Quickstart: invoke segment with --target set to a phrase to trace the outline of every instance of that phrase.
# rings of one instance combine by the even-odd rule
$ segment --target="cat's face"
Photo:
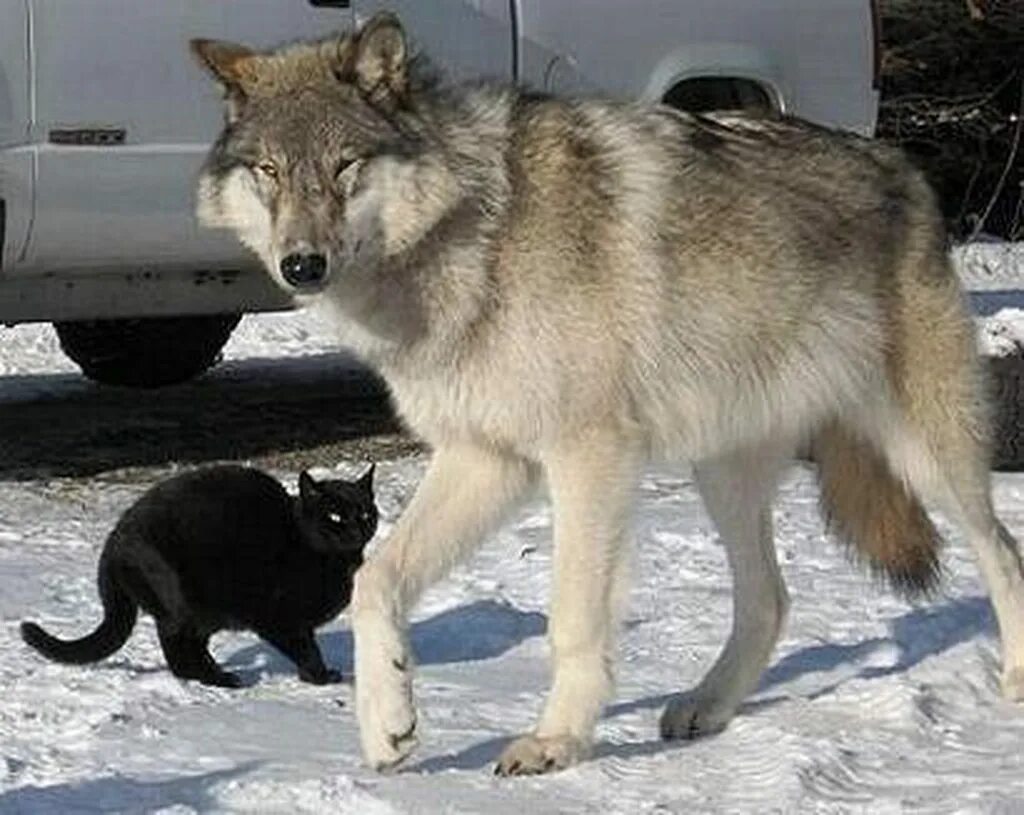
[[[374,469],[372,465],[368,472],[357,481],[333,480],[315,481],[306,471],[301,474],[299,480],[299,504],[302,521],[309,545],[318,551],[360,553],[376,532],[378,520],[378,512],[374,500],[372,484]]]

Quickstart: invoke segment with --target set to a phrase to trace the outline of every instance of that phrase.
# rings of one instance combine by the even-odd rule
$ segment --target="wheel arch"
[[[656,66],[643,93],[644,98],[669,104],[684,95],[684,91],[697,85],[727,87],[758,94],[776,114],[789,113],[789,94],[776,61],[765,51],[745,44],[723,43],[702,43],[680,47],[665,55]]]

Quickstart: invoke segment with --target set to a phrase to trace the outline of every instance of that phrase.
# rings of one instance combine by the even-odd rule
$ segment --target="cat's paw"
[[[243,679],[236,674],[231,672],[223,671],[218,673],[195,677],[200,683],[209,686],[231,689],[238,689],[246,686]]]

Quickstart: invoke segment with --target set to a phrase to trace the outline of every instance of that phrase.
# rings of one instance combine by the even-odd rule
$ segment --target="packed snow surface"
[[[631,597],[621,639],[618,689],[599,726],[594,759],[557,775],[522,779],[496,779],[492,765],[508,738],[529,728],[539,713],[548,681],[546,610],[551,562],[551,510],[541,496],[529,503],[465,565],[427,594],[414,616],[412,639],[419,665],[420,748],[401,770],[383,776],[365,768],[360,759],[351,684],[315,687],[298,682],[292,665],[253,635],[226,632],[213,639],[216,658],[252,683],[232,692],[177,680],[167,671],[150,618],[142,617],[126,647],[100,664],[75,667],[48,662],[21,643],[17,623],[28,617],[67,637],[87,632],[101,617],[94,577],[98,552],[117,515],[150,484],[176,470],[173,464],[83,477],[0,480],[0,813],[360,813],[468,813],[923,812],[1015,813],[1024,811],[1024,708],[1000,699],[996,627],[972,557],[959,533],[938,519],[947,540],[943,592],[917,606],[897,599],[858,570],[823,534],[813,469],[796,464],[782,483],[775,509],[776,546],[793,601],[788,626],[759,689],[725,733],[690,743],[665,745],[657,738],[657,717],[671,694],[695,685],[724,642],[730,626],[731,592],[724,556],[685,467],[648,470],[640,488]],[[28,411],[34,394],[92,387],[70,373],[47,327],[27,326],[0,333],[0,402],[23,401]],[[299,356],[333,349],[328,327],[313,313],[246,318],[227,350],[228,359]],[[413,491],[426,461],[415,456],[379,462],[377,483],[382,539]],[[994,474],[996,511],[1018,536],[1024,537],[1024,474]],[[319,632],[327,662],[352,675],[352,637],[345,615]],[[1010,311],[979,320],[981,343],[1024,337],[1022,315]],[[334,471],[355,476],[363,462],[343,461]],[[291,489],[297,472],[277,472]]]

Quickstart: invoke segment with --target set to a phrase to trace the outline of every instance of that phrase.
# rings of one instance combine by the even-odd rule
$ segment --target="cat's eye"
[[[327,515],[329,521],[335,524],[341,524],[342,520],[341,516],[337,513],[332,512]]]
[[[278,177],[278,168],[272,161],[261,161],[255,165],[255,170],[268,178],[276,180]]]

